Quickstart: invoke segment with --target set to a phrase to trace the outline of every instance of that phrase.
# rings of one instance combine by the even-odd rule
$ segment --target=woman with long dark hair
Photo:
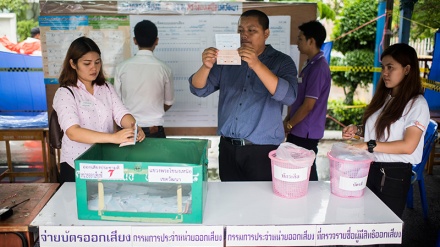
[[[112,85],[109,85],[105,80],[102,68],[101,51],[94,41],[86,37],[80,37],[72,42],[67,52],[59,79],[60,87],[55,94],[53,104],[53,108],[57,112],[60,125],[65,134],[62,140],[62,145],[60,161],[60,182],[75,182],[75,167],[74,160],[94,143],[113,143],[118,144],[134,140],[141,141],[146,137],[143,131],[135,125],[136,121],[132,115],[127,110],[116,93]],[[123,129],[115,133],[114,127],[114,122]],[[134,137],[136,127],[138,131],[137,137]]]
[[[375,160],[371,165],[366,186],[375,193],[397,216],[402,217],[408,191],[410,187],[412,172],[412,165],[421,162],[423,151],[424,137],[430,118],[428,105],[423,95],[423,90],[420,77],[420,73],[416,51],[407,44],[400,43],[389,46],[381,55],[382,67],[381,77],[378,83],[376,91],[363,116],[362,125],[350,125],[343,129],[342,135],[343,139],[349,139],[357,135],[364,136],[365,142],[354,144],[354,146],[368,151],[374,154]]]

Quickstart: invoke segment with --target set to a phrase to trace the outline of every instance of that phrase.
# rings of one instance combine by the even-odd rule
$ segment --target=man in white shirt
[[[147,137],[155,137],[166,138],[163,126],[164,122],[164,114],[170,108],[174,102],[174,89],[173,74],[170,67],[158,59],[153,55],[153,51],[158,44],[158,31],[156,25],[152,22],[148,20],[144,20],[136,24],[134,31],[134,43],[138,46],[139,50],[135,56],[119,64],[116,68],[114,86],[117,93],[124,104],[134,116],[138,124],[143,130]]]

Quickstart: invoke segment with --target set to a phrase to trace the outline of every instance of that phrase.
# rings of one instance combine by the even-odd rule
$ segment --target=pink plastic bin
[[[368,176],[370,165],[373,160],[352,161],[344,160],[333,157],[329,151],[327,154],[330,162],[330,177],[331,193],[338,196],[347,198],[352,197],[362,197],[364,193]]]
[[[280,159],[276,157],[276,150],[271,151],[269,154],[269,158],[271,159],[272,177],[273,192],[277,195],[281,197],[288,198],[298,198],[303,196],[307,194],[310,172],[310,168],[313,164],[314,158],[315,160],[315,155],[313,151],[302,149],[297,149],[298,153],[294,155],[295,163]]]

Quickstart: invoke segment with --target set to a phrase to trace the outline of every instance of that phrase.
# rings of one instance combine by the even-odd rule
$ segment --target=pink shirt
[[[56,91],[53,102],[53,108],[57,113],[60,126],[64,132],[73,125],[79,125],[80,127],[100,132],[114,133],[114,122],[120,125],[123,116],[130,113],[123,104],[111,84],[100,86],[94,85],[94,96],[87,91],[85,86],[82,82],[78,80],[77,87],[68,87],[74,92],[74,97],[68,89],[61,87]],[[91,144],[81,143],[70,140],[67,135],[63,135],[60,162],[67,162],[70,166],[75,167],[74,160],[91,146]]]

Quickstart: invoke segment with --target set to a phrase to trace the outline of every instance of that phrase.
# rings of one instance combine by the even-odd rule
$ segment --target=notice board
[[[287,54],[297,51],[295,47],[299,31],[297,27],[304,22],[317,19],[317,7],[315,3],[236,2],[179,2],[95,1],[82,2],[56,1],[40,1],[40,25],[42,46],[44,75],[47,97],[48,112],[52,111],[52,102],[55,92],[59,86],[57,78],[66,52],[71,42],[77,38],[84,35],[93,39],[102,51],[103,69],[108,81],[112,82],[114,70],[117,64],[130,57],[135,53],[137,49],[132,40],[134,24],[143,19],[149,19],[157,25],[159,30],[159,44],[154,51],[155,55],[173,68],[176,100],[172,108],[165,114],[165,124],[167,135],[216,135],[218,94],[214,94],[204,98],[199,98],[189,93],[188,77],[201,66],[201,55],[204,49],[212,45],[214,33],[235,33],[239,17],[242,12],[251,9],[258,9],[269,15],[270,21],[271,35],[266,43]],[[294,59],[298,66],[306,60],[302,55],[300,60]],[[186,32],[180,30],[191,30]]]

